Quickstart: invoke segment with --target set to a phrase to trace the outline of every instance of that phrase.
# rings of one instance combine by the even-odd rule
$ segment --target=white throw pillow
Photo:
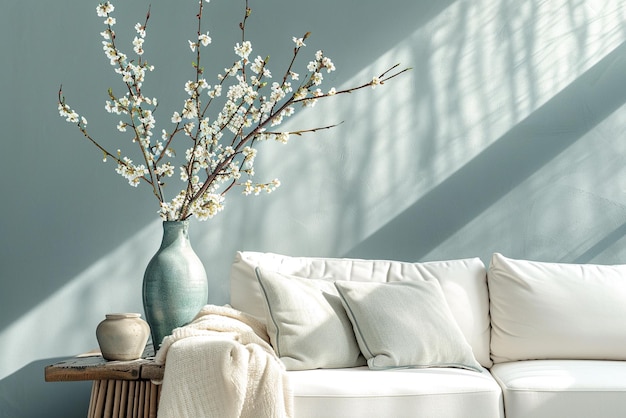
[[[458,367],[477,371],[481,369],[448,306],[438,280],[419,281],[380,283],[340,281],[335,282],[345,309],[352,323],[359,346],[368,363],[369,368],[376,370],[394,368]]]
[[[365,364],[365,360],[361,354],[350,322],[340,300],[336,289],[332,281],[324,280],[306,279],[257,268],[256,274],[266,301],[266,323],[271,342],[278,356],[289,370],[304,370],[320,368],[336,368],[361,366]]]
[[[496,253],[492,258],[488,274],[492,327],[491,347],[493,360],[497,363],[511,361],[534,359],[585,359],[626,360],[626,265],[609,266],[605,265],[552,263],[509,259]]]

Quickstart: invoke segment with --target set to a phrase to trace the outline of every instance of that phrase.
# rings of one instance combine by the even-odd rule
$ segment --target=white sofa
[[[295,417],[424,417],[487,418],[626,417],[626,328],[626,266],[575,265],[514,260],[494,253],[488,271],[479,258],[421,263],[326,258],[292,257],[270,253],[238,252],[231,270],[231,306],[250,314],[266,324],[272,344],[286,367],[293,387]]]

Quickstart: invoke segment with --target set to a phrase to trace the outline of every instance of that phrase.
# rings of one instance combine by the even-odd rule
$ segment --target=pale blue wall
[[[474,0],[442,1],[390,0],[386,2],[355,0],[263,0],[263,11],[251,0],[254,13],[249,28],[256,54],[270,55],[275,75],[290,52],[292,37],[310,30],[309,54],[323,48],[339,69],[327,81],[326,87],[356,83],[396,62],[415,68],[409,75],[380,88],[322,103],[292,120],[291,126],[303,128],[346,120],[338,129],[299,139],[294,137],[288,145],[268,144],[260,149],[257,174],[281,178],[283,186],[270,196],[250,198],[229,194],[225,211],[213,220],[192,225],[192,240],[211,277],[211,303],[228,302],[228,267],[237,249],[281,252],[286,254],[424,260],[479,256],[486,264],[494,250],[513,257],[572,262],[622,263],[626,258],[626,106],[626,7],[621,0]],[[95,15],[96,2],[73,0],[39,3],[9,0],[0,16],[0,103],[2,195],[0,221],[0,417],[84,416],[89,388],[87,383],[43,383],[44,365],[96,347],[95,327],[107,311],[142,311],[140,297],[141,275],[161,238],[156,203],[148,189],[132,190],[76,131],[57,116],[56,91],[62,82],[69,101],[90,119],[91,131],[102,138],[118,138],[103,107],[106,89],[117,82],[100,48],[101,21]],[[146,85],[161,102],[163,116],[179,105],[191,58],[185,43],[192,35],[196,1],[153,3],[146,51],[157,68]],[[212,0],[207,9],[217,70],[229,64],[243,1]],[[149,1],[118,3],[118,32],[142,19]]]

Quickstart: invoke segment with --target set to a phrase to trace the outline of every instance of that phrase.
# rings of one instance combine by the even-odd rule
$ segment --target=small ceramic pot
[[[140,318],[142,314],[136,313],[114,313],[110,314],[106,314],[106,319],[99,323],[96,329],[96,335],[102,355],[106,360],[119,360],[123,361],[134,360],[141,358],[150,334],[150,328],[146,321]]]

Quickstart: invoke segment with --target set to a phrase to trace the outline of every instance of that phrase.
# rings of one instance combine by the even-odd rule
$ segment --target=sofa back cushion
[[[231,288],[230,300],[232,307],[250,314],[266,324],[266,302],[255,274],[256,267],[302,278],[332,280],[348,280],[380,282],[408,281],[438,279],[453,316],[471,347],[477,361],[483,366],[488,367],[492,365],[489,353],[490,326],[489,317],[489,304],[485,266],[479,258],[435,262],[413,263],[390,261],[326,258],[304,257],[293,257],[270,253],[248,252],[238,252],[231,268],[230,284]]]
[[[492,258],[488,272],[492,328],[491,347],[493,361],[497,363],[511,361],[537,359],[587,359],[626,360],[626,265],[612,266],[536,262],[510,259],[496,253]]]

